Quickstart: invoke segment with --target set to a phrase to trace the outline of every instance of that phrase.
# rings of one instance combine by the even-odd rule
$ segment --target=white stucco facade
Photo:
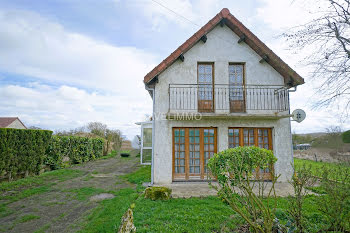
[[[247,113],[235,114],[230,114],[227,112],[216,111],[199,120],[170,120],[166,117],[169,112],[169,84],[197,84],[197,66],[198,62],[214,62],[214,80],[215,84],[229,84],[228,63],[244,63],[245,67],[245,85],[284,85],[284,79],[280,74],[267,63],[260,63],[261,57],[254,52],[249,46],[244,43],[237,43],[239,37],[235,34],[227,26],[222,27],[218,25],[208,34],[206,44],[201,41],[184,54],[185,58],[183,62],[179,60],[174,63],[158,76],[158,82],[155,86],[154,99],[154,132],[153,179],[155,184],[170,184],[173,180],[172,176],[173,172],[172,161],[173,161],[172,146],[172,127],[217,127],[217,150],[221,151],[228,148],[228,127],[249,127],[272,128],[272,142],[274,154],[278,159],[274,167],[276,173],[281,175],[278,181],[287,181],[293,173],[292,165],[293,161],[292,150],[290,120],[288,116],[289,111],[279,112],[278,114],[270,110],[256,112],[247,110]],[[218,114],[227,114],[227,116],[223,115]]]
[[[14,121],[5,128],[23,129],[27,129],[26,128],[23,124],[22,122],[17,119]]]

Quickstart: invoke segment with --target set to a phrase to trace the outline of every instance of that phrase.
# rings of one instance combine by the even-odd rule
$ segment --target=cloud
[[[112,127],[122,129],[128,136],[139,133],[134,123],[152,112],[152,102],[143,84],[143,78],[155,65],[156,56],[150,53],[134,47],[125,47],[115,46],[78,33],[68,31],[59,23],[50,21],[33,12],[14,10],[0,10],[0,71],[23,78],[19,85],[7,85],[0,87],[1,115],[21,116],[28,125],[37,125],[48,129],[71,128],[77,127],[89,121],[101,121]],[[29,83],[25,80],[25,76],[32,77],[38,82]],[[2,79],[6,81],[6,75],[2,74]],[[50,85],[42,85],[46,82]]]
[[[65,85],[54,87],[37,83],[32,83],[27,87],[16,85],[7,85],[0,87],[0,113],[6,112],[8,116],[19,116],[28,127],[32,125],[53,130],[64,129],[68,129],[82,126],[87,123],[93,121],[99,121],[105,123],[110,127],[119,129],[130,138],[134,135],[139,133],[139,128],[133,123],[143,118],[145,113],[150,113],[152,109],[147,99],[139,99],[137,102],[131,103],[125,98],[115,95],[105,95],[92,92],[90,93],[82,89]]]
[[[156,58],[153,54],[134,47],[120,47],[111,45],[94,39],[84,35],[67,31],[63,26],[55,22],[52,22],[32,12],[24,11],[0,11],[0,69],[4,71],[30,76],[37,77],[43,79],[87,87],[101,89],[120,93],[124,95],[128,94],[138,94],[134,87],[142,88],[142,81],[143,77],[150,69],[154,67]]]

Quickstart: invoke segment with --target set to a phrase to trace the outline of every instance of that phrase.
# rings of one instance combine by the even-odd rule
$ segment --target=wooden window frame
[[[258,129],[263,130],[267,129],[268,131],[268,149],[272,151],[273,151],[273,145],[272,136],[273,128],[265,127],[229,127],[227,133],[228,131],[228,142],[230,141],[230,137],[229,132],[230,129],[239,129],[239,146],[244,146],[244,132],[243,134],[244,129],[254,129],[254,146],[259,147],[258,136]],[[271,176],[274,170],[274,166],[273,164],[270,168],[271,171],[268,173],[264,173],[263,178],[267,180],[271,180]],[[260,178],[260,169],[257,168],[256,171],[256,176],[259,176]],[[228,146],[230,146],[230,143],[228,143]]]
[[[205,163],[204,156],[204,130],[207,129],[213,129],[214,131],[214,153],[217,153],[217,127],[173,127],[172,130],[172,143],[173,141],[172,150],[172,180],[175,181],[179,181],[186,180],[184,181],[200,180],[204,180],[208,178],[204,172]],[[189,173],[189,144],[190,146],[189,139],[189,129],[199,129],[200,131],[200,174]],[[179,174],[175,173],[175,130],[177,129],[184,129],[185,131],[185,173],[183,174]],[[190,178],[196,177],[198,178],[192,179]]]
[[[197,99],[198,111],[201,112],[215,113],[215,93],[214,95],[215,89],[215,63],[213,62],[197,62],[197,95]],[[199,65],[211,65],[212,67],[212,107],[211,111],[201,111],[201,109],[199,109],[199,103],[198,105],[199,97]]]
[[[243,72],[243,78],[242,76],[243,82],[242,81],[243,92],[243,111],[241,112],[246,112],[246,87],[245,89],[246,83],[246,63],[244,62],[229,62],[228,65],[228,69],[230,65],[242,65],[243,69],[242,74]],[[230,74],[228,71],[228,83],[230,87],[230,79],[229,74]],[[230,112],[232,112],[231,110],[231,106],[230,108]],[[229,97],[229,102],[230,100],[230,95]]]

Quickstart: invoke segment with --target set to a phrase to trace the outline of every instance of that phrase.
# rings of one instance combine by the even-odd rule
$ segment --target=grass
[[[46,172],[38,176],[23,178],[15,181],[9,182],[4,182],[0,183],[0,192],[5,191],[12,190],[20,188],[21,189],[28,187],[40,185],[44,183],[44,182],[56,180],[59,181],[63,181],[74,178],[80,176],[83,172],[79,170],[69,169],[59,169],[61,170],[57,170]]]
[[[345,169],[350,169],[350,167],[346,165],[342,164],[333,163],[323,162],[317,162],[309,160],[299,159],[295,158],[294,161],[295,168],[297,169],[303,166],[303,165],[310,166],[311,166],[311,170],[314,176],[321,177],[323,168],[326,168],[330,170],[334,170],[338,168]]]
[[[81,188],[65,190],[63,191],[68,192],[75,194],[74,198],[77,200],[82,201],[84,201],[91,197],[91,196],[96,195],[98,194],[108,192],[102,189],[90,187],[83,187]]]
[[[21,223],[27,222],[35,219],[40,219],[40,216],[39,216],[28,214],[29,215],[25,215],[20,218],[19,221]]]
[[[108,154],[97,159],[107,159],[115,157],[118,153],[118,152],[114,150],[112,151]]]
[[[79,232],[94,233],[115,232],[118,230],[121,218],[126,211],[130,206],[131,203],[137,198],[139,194],[133,189],[123,189],[113,193],[117,196],[115,198],[101,201],[99,207],[95,208],[91,214],[87,217],[86,222],[83,223],[83,229]]]
[[[141,167],[136,171],[132,173],[121,176],[119,177],[126,180],[131,183],[138,184],[140,185],[141,184],[145,182],[150,182],[151,180],[151,167],[150,165],[146,165]]]
[[[134,211],[134,222],[138,232],[219,232],[223,229],[234,229],[236,225],[242,222],[241,218],[234,213],[231,208],[223,203],[216,197],[208,197],[206,198],[172,199],[165,201],[154,201],[147,199],[141,199],[136,202],[136,207]]]

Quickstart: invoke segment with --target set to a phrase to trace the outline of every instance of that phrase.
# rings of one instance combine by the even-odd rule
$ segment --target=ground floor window
[[[266,149],[273,150],[272,143],[272,128],[242,128],[236,127],[234,128],[229,128],[228,133],[229,148],[232,148],[240,146],[255,146]],[[267,179],[271,179],[271,173],[272,165],[270,168],[262,169],[258,168],[254,171],[257,175],[261,175]]]
[[[207,165],[208,161],[217,151],[217,128],[173,128],[173,178],[182,180],[197,179],[206,179],[207,175]]]

